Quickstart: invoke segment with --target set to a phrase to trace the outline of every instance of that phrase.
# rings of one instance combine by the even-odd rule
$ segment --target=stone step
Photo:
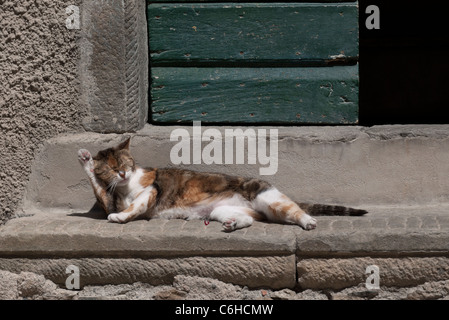
[[[384,126],[368,128],[356,127],[294,127],[263,128],[159,126],[148,125],[132,135],[131,151],[139,165],[157,167],[177,166],[196,170],[259,177],[269,181],[295,200],[311,202],[348,205],[366,209],[370,212],[364,217],[318,217],[318,229],[307,232],[298,227],[257,222],[249,228],[229,233],[223,232],[220,224],[212,221],[206,226],[203,221],[163,220],[140,220],[121,225],[108,222],[96,206],[89,182],[77,161],[77,150],[84,147],[94,153],[123,141],[123,135],[86,133],[63,135],[46,141],[37,154],[19,216],[0,227],[0,269],[14,272],[27,271],[41,274],[63,286],[67,277],[66,269],[70,264],[79,268],[82,285],[132,283],[140,281],[152,284],[170,284],[177,274],[214,278],[222,281],[252,288],[264,287],[275,289],[290,288],[339,289],[363,282],[367,265],[378,265],[388,286],[418,285],[428,281],[440,281],[448,278],[449,222],[449,161],[449,126]],[[266,156],[277,155],[264,162],[257,148],[256,164],[247,164],[248,145],[240,151],[234,142],[234,148],[226,149],[226,134],[244,135],[245,129],[247,134],[253,132],[256,141],[262,141],[264,130],[269,139]],[[224,153],[233,151],[232,163],[205,165],[204,141],[199,153],[195,146],[195,132],[213,135]],[[192,157],[202,155],[198,164],[176,164],[174,149],[180,134],[187,135]],[[260,168],[277,169],[273,175],[261,175]],[[245,155],[245,164],[236,164],[235,153]]]
[[[331,127],[280,127],[272,128],[250,127],[223,127],[161,126],[147,125],[141,130],[132,134],[131,150],[138,164],[142,166],[161,167],[177,166],[200,171],[220,172],[236,175],[259,177],[273,183],[280,190],[298,201],[358,206],[375,205],[420,205],[449,203],[449,180],[446,175],[449,170],[449,125],[406,125],[380,126],[369,128],[351,126]],[[64,135],[46,141],[36,156],[23,202],[22,213],[28,214],[37,209],[49,210],[53,208],[83,210],[89,210],[96,201],[89,183],[77,160],[77,149],[85,148],[96,154],[99,150],[116,145],[124,139],[124,135],[84,133]],[[233,133],[240,137],[245,133],[254,133],[256,141],[263,141],[263,129],[270,140],[265,151],[258,149],[255,164],[248,164],[248,147],[241,149],[234,140],[233,148],[226,148],[226,134]],[[223,164],[205,164],[208,153],[205,148],[210,142],[203,142],[202,149],[194,147],[193,136],[197,131],[214,136],[222,153]],[[191,147],[190,164],[176,164],[177,153],[174,148],[179,142],[179,133],[186,134]],[[236,164],[236,154],[244,156],[244,164]],[[199,164],[193,163],[194,157],[198,157]],[[231,153],[227,162],[225,156],[227,152]],[[261,175],[264,168],[270,174]],[[268,163],[262,163],[264,154]],[[241,129],[243,134],[238,134],[237,129]],[[172,134],[175,141],[169,140]]]
[[[155,285],[170,284],[177,274],[214,278],[226,282],[253,288],[262,287],[276,289],[300,287],[317,289],[330,288],[339,289],[355,285],[366,279],[365,268],[370,265],[379,265],[387,286],[416,285],[429,281],[439,281],[449,278],[449,259],[447,255],[449,248],[449,205],[400,207],[390,206],[368,207],[369,213],[361,217],[318,217],[318,229],[310,231],[305,231],[296,226],[256,222],[252,227],[229,233],[223,232],[220,223],[212,221],[207,225],[202,221],[166,220],[160,219],[135,221],[122,225],[108,222],[99,212],[41,212],[31,216],[10,220],[0,228],[0,269],[17,273],[25,271],[38,273],[63,286],[68,276],[65,269],[72,264],[80,269],[81,285],[94,285],[145,282]]]

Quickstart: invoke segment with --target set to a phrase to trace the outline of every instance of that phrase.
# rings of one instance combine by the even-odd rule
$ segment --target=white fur
[[[300,220],[299,225],[303,227],[304,229],[308,230],[315,229],[317,225],[317,220],[309,215],[305,213],[304,213]]]
[[[272,214],[269,209],[269,205],[272,203],[277,202],[281,202],[283,194],[276,189],[275,187],[271,187],[271,188],[257,195],[257,196],[253,202],[253,208],[257,211],[264,212],[270,220],[274,220],[274,216],[272,216]]]
[[[185,219],[189,220],[200,219],[206,219],[208,215],[212,209],[210,205],[208,206],[205,205],[203,206],[198,205],[193,207],[180,207],[170,208],[157,213],[156,212],[156,216],[161,218],[168,219]]]
[[[226,206],[218,206],[211,212],[210,217],[211,220],[215,220],[221,222],[225,231],[233,231],[233,230],[247,227],[251,226],[253,222],[253,218],[247,214],[248,207]]]
[[[142,168],[136,168],[135,172],[130,171],[126,173],[125,177],[128,177],[129,181],[128,183],[122,186],[119,183],[117,186],[117,191],[123,199],[125,207],[128,207],[136,198],[140,194],[145,190],[139,183],[140,179],[143,177],[144,171]]]
[[[241,207],[252,208],[252,204],[241,195],[239,194],[234,194],[232,197],[219,200],[215,203],[214,208],[221,206],[228,206]]]
[[[292,212],[287,212],[286,216],[284,221],[278,221],[277,217],[275,217],[269,207],[270,205],[277,202],[281,203],[286,201],[286,196],[279,191],[274,187],[273,187],[259,194],[253,202],[254,207],[253,208],[257,211],[262,212],[266,215],[269,220],[273,221],[286,223],[293,224],[298,224],[306,230],[315,229],[317,221],[312,217],[304,212],[298,207],[296,209],[292,209]],[[298,211],[302,213],[299,220],[295,219],[294,211]]]
[[[127,212],[112,213],[108,215],[108,220],[112,222],[125,223],[147,213],[149,200],[152,196],[153,186],[149,186],[145,188],[139,183],[144,174],[144,170],[142,168],[138,168],[133,172],[130,171],[125,174],[125,178],[130,180],[124,185],[117,184],[117,192],[122,199],[125,207],[127,208],[133,204],[133,209]]]
[[[234,194],[231,198],[226,198],[217,200],[214,202],[207,200],[201,202],[194,206],[190,207],[182,207],[170,208],[157,213],[157,216],[168,219],[178,218],[190,220],[197,219],[209,219],[211,213],[215,208],[223,206],[244,207],[249,208],[251,207],[251,203],[238,194]]]
[[[85,149],[80,149],[78,152],[78,159],[82,166],[89,179],[94,190],[97,194],[101,194],[102,188],[98,182],[96,176],[95,178],[94,169],[94,162],[91,155],[89,151]]]

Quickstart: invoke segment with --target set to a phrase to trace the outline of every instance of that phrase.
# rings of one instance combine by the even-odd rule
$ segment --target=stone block
[[[148,283],[153,285],[172,284],[176,275],[207,277],[219,280],[228,283],[255,288],[262,287],[275,289],[288,288],[294,288],[296,280],[295,255],[287,256],[245,257],[194,257],[163,259],[114,259],[104,258],[60,259],[36,259],[16,258],[12,259],[0,258],[0,269],[16,273],[23,271],[32,272],[43,275],[48,279],[58,284],[64,285],[68,275],[65,270],[70,265],[78,266],[80,273],[80,283],[82,287],[88,285],[122,284],[140,282]]]
[[[304,259],[299,261],[297,265],[298,277],[298,282],[301,288],[306,289],[330,289],[337,290],[365,283],[369,275],[365,273],[367,266],[375,265],[379,267],[379,274],[380,286],[393,287],[402,287],[419,285],[428,282],[445,280],[449,278],[449,258],[445,257],[415,257],[393,258],[380,258],[361,257],[357,258],[313,259]]]
[[[79,46],[81,53],[80,64],[81,102],[89,107],[89,114],[83,121],[83,125],[87,131],[102,132],[131,132],[142,128],[148,119],[148,51],[147,32],[145,12],[145,1],[133,0],[125,1],[113,0],[111,1],[84,1],[81,8],[81,37]]]

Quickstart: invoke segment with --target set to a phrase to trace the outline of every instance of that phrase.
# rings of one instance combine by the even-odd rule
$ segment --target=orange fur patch
[[[145,188],[153,184],[156,177],[156,172],[154,169],[153,171],[145,172],[139,181],[140,185]]]
[[[275,218],[279,219],[282,218],[281,212],[281,208],[282,204],[281,202],[272,202],[268,207],[268,208]]]
[[[195,203],[202,201],[209,197],[210,195],[202,190],[203,188],[203,182],[198,179],[192,179],[187,182],[186,186],[186,190],[182,195],[180,199],[175,203],[181,206],[188,206]]]
[[[281,209],[285,214],[292,213],[295,211],[297,211],[297,207],[298,207],[295,203],[291,202],[287,202],[287,204],[283,205]]]
[[[134,210],[134,206],[132,203],[128,208],[123,211],[124,212],[132,212]]]
[[[196,189],[189,189],[183,194],[181,199],[175,203],[181,206],[189,206],[202,201],[206,199],[211,196],[207,193],[201,192],[199,189],[195,188]]]
[[[250,208],[245,208],[244,212],[253,218],[253,219],[257,221],[261,221],[265,220],[265,219],[264,215]]]
[[[275,202],[271,203],[268,207],[274,218],[279,220],[281,221],[292,220],[294,221],[299,220],[304,213],[302,209],[295,203],[290,200],[289,200],[285,202]]]
[[[157,191],[155,188],[151,190],[151,195],[149,197],[147,205],[147,211],[151,208],[152,208],[155,203],[155,202],[157,195]]]

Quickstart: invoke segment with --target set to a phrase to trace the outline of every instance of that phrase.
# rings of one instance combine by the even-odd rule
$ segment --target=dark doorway
[[[387,124],[436,124],[449,123],[448,107],[449,69],[449,35],[445,7],[441,0],[439,4],[435,1],[426,4],[401,0],[390,1],[368,0],[360,0],[359,4],[360,32],[360,112],[359,116],[360,124],[365,126]],[[364,12],[369,5],[377,5],[380,11],[380,29],[368,30],[364,24],[369,15]]]

